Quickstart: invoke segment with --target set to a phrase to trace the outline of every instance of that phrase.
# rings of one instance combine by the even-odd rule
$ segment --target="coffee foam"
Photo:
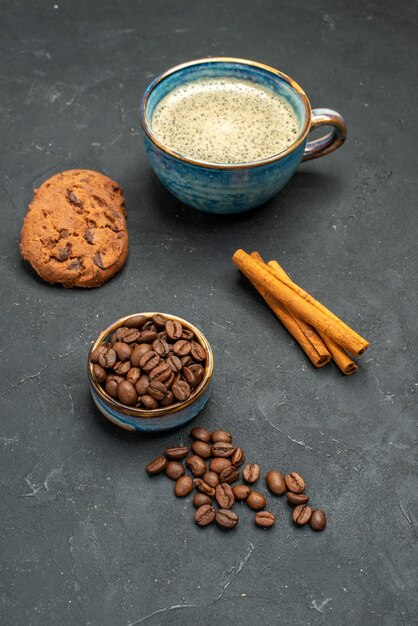
[[[162,143],[174,151],[193,159],[207,162],[224,164],[253,162],[265,159],[286,150],[297,138],[300,130],[295,111],[285,98],[262,86],[245,80],[227,77],[221,78],[202,79],[182,85],[172,90],[159,102],[154,111],[151,126],[153,132]]]

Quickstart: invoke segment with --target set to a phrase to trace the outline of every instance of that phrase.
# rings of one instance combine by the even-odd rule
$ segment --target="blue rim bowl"
[[[89,352],[87,363],[87,369],[90,391],[94,402],[101,413],[110,421],[125,430],[141,432],[158,432],[177,428],[193,420],[204,407],[210,397],[213,368],[213,354],[210,344],[201,331],[189,322],[177,316],[163,313],[166,318],[178,321],[186,328],[192,331],[199,342],[205,350],[207,354],[204,377],[199,385],[185,402],[179,402],[169,406],[152,410],[147,410],[124,405],[106,393],[94,376],[93,365],[90,360],[90,353],[102,344],[118,328],[124,325],[126,321],[135,315],[143,315],[149,319],[157,313],[154,312],[142,312],[129,315],[119,319],[101,332],[94,341]]]

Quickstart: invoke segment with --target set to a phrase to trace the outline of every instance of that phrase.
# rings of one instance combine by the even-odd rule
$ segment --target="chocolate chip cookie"
[[[46,181],[35,191],[22,227],[20,249],[21,254],[31,265],[41,278],[51,283],[59,283],[66,287],[98,287],[115,275],[124,265],[128,252],[128,236],[123,191],[117,183],[100,173],[89,170],[69,170],[55,175]]]

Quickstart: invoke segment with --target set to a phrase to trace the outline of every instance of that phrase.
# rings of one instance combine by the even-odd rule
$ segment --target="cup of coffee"
[[[294,80],[274,68],[249,60],[221,57],[192,61],[176,66],[156,78],[145,91],[141,106],[141,117],[146,149],[152,166],[158,177],[171,193],[187,205],[206,212],[225,214],[242,212],[263,204],[274,196],[290,179],[300,162],[320,157],[334,151],[345,141],[346,126],[341,114],[329,109],[312,109],[305,92]],[[309,132],[320,126],[330,126],[331,130],[320,138],[308,141]]]

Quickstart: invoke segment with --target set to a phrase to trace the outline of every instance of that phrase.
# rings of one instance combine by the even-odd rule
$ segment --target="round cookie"
[[[90,170],[69,170],[55,175],[46,181],[35,191],[22,227],[20,249],[21,254],[32,266],[41,278],[51,283],[60,283],[65,287],[98,287],[115,275],[124,265],[128,252],[128,236],[125,215],[123,191],[117,183],[100,173]]]

